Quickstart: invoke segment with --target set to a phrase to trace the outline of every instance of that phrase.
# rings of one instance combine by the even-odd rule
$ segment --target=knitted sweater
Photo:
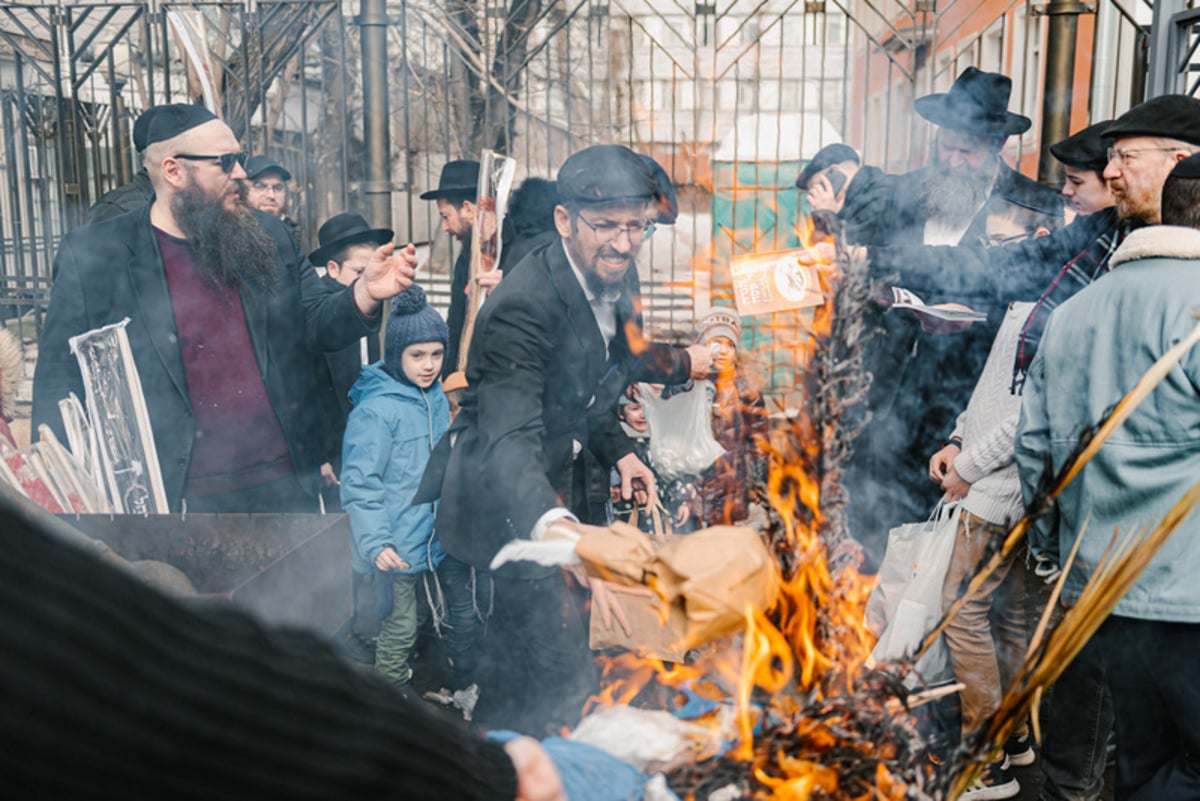
[[[952,436],[961,440],[963,448],[954,461],[954,467],[962,479],[973,485],[961,506],[974,515],[995,524],[1009,524],[1023,513],[1021,490],[1015,462],[1015,437],[1020,411],[1021,397],[1012,391],[1012,368],[1022,327],[1034,303],[1010,303],[967,407],[959,416]]]

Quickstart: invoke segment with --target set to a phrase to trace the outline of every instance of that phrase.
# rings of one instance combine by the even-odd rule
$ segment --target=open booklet
[[[960,304],[945,304],[927,305],[919,296],[907,289],[896,287],[892,287],[893,299],[892,308],[909,309],[920,315],[950,322],[977,322],[986,320],[988,315]]]

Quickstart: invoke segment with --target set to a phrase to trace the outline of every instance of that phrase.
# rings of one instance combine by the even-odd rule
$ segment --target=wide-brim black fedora
[[[331,218],[321,225],[318,232],[320,247],[309,255],[309,260],[315,266],[322,266],[335,257],[345,248],[355,245],[364,244],[382,245],[393,240],[394,232],[390,229],[373,229],[361,215],[356,213],[341,213]]]
[[[914,108],[922,117],[940,127],[979,136],[1006,136],[1024,133],[1033,123],[1028,117],[1007,111],[1012,85],[1011,79],[1001,74],[985,72],[969,66],[956,80],[948,92],[924,96],[914,101]]]
[[[466,195],[474,197],[477,193],[478,188],[480,164],[476,161],[468,160],[457,160],[446,163],[442,168],[437,189],[422,193],[419,197],[423,200],[434,200],[447,197],[460,197]]]

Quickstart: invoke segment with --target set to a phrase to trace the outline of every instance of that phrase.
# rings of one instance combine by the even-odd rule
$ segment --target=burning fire
[[[896,774],[917,738],[902,707],[890,698],[887,675],[863,670],[876,638],[862,620],[874,578],[857,573],[857,559],[843,559],[843,552],[856,552],[852,542],[834,543],[822,505],[822,488],[832,479],[821,456],[833,423],[821,416],[817,397],[821,375],[804,376],[814,386],[801,388],[798,416],[773,422],[769,437],[756,445],[770,457],[765,493],[774,519],[764,535],[778,558],[783,574],[782,588],[771,610],[747,608],[742,635],[705,646],[686,666],[628,653],[603,660],[603,690],[588,706],[638,703],[666,707],[694,696],[734,705],[737,741],[723,759],[741,765],[739,777],[758,783],[753,797],[798,801],[806,799],[904,799],[910,785]],[[807,373],[819,372],[819,350],[834,330],[834,297],[840,277],[833,265],[825,261],[819,270],[826,300],[806,326],[797,313],[775,315],[773,345]],[[812,226],[800,232],[810,254],[826,252],[811,245]],[[895,739],[882,734],[887,726],[898,726],[904,736]],[[714,714],[700,720],[716,729],[721,723]],[[681,789],[697,798],[700,788],[691,784]]]

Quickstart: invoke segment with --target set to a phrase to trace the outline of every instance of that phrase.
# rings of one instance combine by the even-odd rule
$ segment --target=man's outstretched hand
[[[354,299],[360,312],[367,315],[372,315],[379,309],[381,302],[398,294],[408,288],[414,282],[417,264],[416,251],[415,247],[411,242],[402,249],[397,249],[395,243],[388,243],[377,248],[370,258],[362,276],[354,285]]]

